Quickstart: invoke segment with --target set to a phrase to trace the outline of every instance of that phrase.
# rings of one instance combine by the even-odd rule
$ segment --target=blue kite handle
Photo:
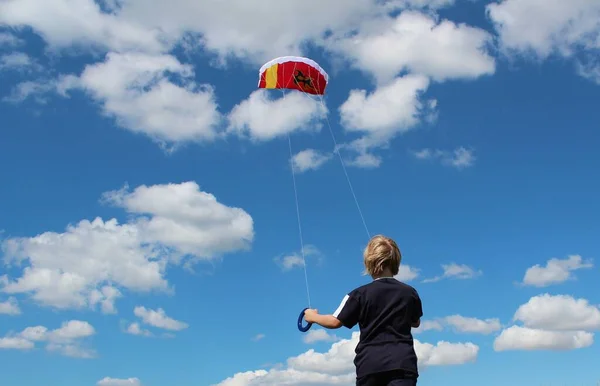
[[[299,331],[304,332],[306,332],[311,328],[312,324],[313,323],[309,323],[305,326],[303,326],[303,322],[304,316],[305,311],[309,309],[308,308],[304,308],[300,314],[298,318],[297,326],[298,326]]]

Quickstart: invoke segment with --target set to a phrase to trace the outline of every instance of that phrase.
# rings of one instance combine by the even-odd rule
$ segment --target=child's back
[[[414,378],[418,376],[417,359],[414,349],[411,328],[418,323],[422,313],[420,298],[414,288],[391,277],[382,277],[356,289],[345,296],[338,309],[333,315],[347,328],[352,328],[358,323],[360,330],[360,340],[356,348],[356,356],[354,361],[358,380],[370,375],[398,370],[406,373],[397,375],[407,378]]]
[[[398,247],[392,239],[382,236],[375,236],[370,241],[364,253],[364,262],[367,274],[372,275],[373,281],[354,290],[345,296],[337,310],[331,315],[319,315],[316,310],[308,310],[305,314],[305,318],[308,322],[315,323],[327,328],[338,328],[342,326],[352,328],[358,324],[360,329],[360,340],[356,348],[356,356],[354,362],[356,366],[357,386],[415,385],[418,375],[417,362],[411,329],[419,327],[423,313],[420,297],[414,288],[393,278],[398,273],[401,260],[401,255]]]

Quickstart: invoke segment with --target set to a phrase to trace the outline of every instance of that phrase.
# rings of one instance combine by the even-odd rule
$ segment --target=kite
[[[328,82],[328,75],[316,62],[309,58],[293,56],[284,56],[272,60],[266,63],[260,68],[259,75],[259,82],[258,87],[265,89],[285,89],[298,90],[309,94],[318,95],[324,95]]]

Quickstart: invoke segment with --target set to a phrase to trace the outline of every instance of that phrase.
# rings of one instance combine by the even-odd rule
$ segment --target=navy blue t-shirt
[[[411,330],[411,325],[419,320],[423,315],[420,297],[414,288],[393,278],[379,278],[352,291],[344,297],[340,305],[333,315],[347,328],[352,328],[358,323],[360,330],[360,340],[355,350],[356,356],[354,361],[358,378],[374,373],[395,370],[403,370],[412,372],[418,375],[417,358],[414,348]]]

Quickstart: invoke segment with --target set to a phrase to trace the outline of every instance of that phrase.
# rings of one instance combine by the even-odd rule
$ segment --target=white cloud
[[[307,333],[303,335],[303,342],[309,344],[320,342],[334,342],[340,340],[335,334],[331,334],[327,331],[323,329],[310,329]]]
[[[290,386],[313,385],[351,385],[355,383],[355,373],[353,361],[355,355],[354,350],[359,339],[359,332],[353,332],[351,339],[344,339],[334,343],[328,351],[323,353],[311,349],[297,356],[288,359],[285,366],[277,366],[269,370],[260,370],[238,373],[221,382],[216,386],[265,386],[286,385]],[[430,366],[457,365],[468,363],[476,360],[479,350],[478,346],[472,343],[452,343],[441,341],[434,345],[415,340],[415,350],[419,359],[419,365],[421,369]]]
[[[29,70],[40,70],[41,66],[33,59],[28,55],[24,53],[18,52],[12,52],[14,53],[7,54],[0,56],[0,70],[16,70],[20,71]]]
[[[436,105],[430,101],[424,103],[421,99],[421,94],[430,86],[427,77],[416,75],[408,75],[400,77],[368,94],[366,90],[351,90],[348,98],[339,108],[342,126],[349,132],[357,132],[363,134],[363,136],[342,147],[350,148],[358,153],[358,158],[349,164],[356,166],[371,167],[379,166],[380,158],[368,152],[374,148],[385,146],[395,136],[413,129],[420,121],[427,112],[429,107]]]
[[[115,378],[106,377],[96,383],[97,386],[140,386],[142,385],[141,381],[137,378],[136,378],[119,379]]]
[[[299,152],[292,157],[292,162],[293,166],[298,173],[302,173],[311,170],[317,170],[332,158],[332,154],[323,152],[313,149],[306,149]]]
[[[520,306],[514,315],[514,319],[523,322],[526,327],[553,330],[600,330],[600,310],[597,306],[591,305],[587,300],[582,298],[576,299],[571,296],[565,295],[559,295],[553,296],[549,294],[540,295],[532,297],[528,302]]]
[[[399,270],[398,275],[394,276],[397,280],[405,282],[409,282],[415,279],[419,276],[420,272],[420,270],[413,267],[405,264],[401,264]]]
[[[172,55],[147,54],[138,52],[120,53],[109,52],[103,62],[87,65],[80,75],[61,75],[55,79],[41,79],[19,83],[5,100],[13,102],[20,102],[31,96],[42,98],[42,95],[53,91],[66,98],[70,90],[83,90],[102,106],[102,111],[106,116],[114,117],[118,125],[133,132],[144,134],[156,141],[166,148],[173,148],[182,142],[193,141],[213,141],[225,134],[218,130],[223,118],[218,110],[213,86],[195,83],[193,67],[182,63]]]
[[[481,275],[482,271],[480,270],[476,271],[476,270],[464,264],[460,265],[455,263],[450,263],[452,264],[442,265],[444,272],[442,275],[427,279],[423,280],[423,283],[437,282],[443,279],[471,279]]]
[[[470,317],[466,317],[459,315],[452,315],[444,318],[445,323],[453,327],[456,331],[464,333],[470,333],[483,334],[487,335],[499,330],[502,328],[500,321],[496,318],[485,319],[485,320]]]
[[[229,133],[241,136],[246,136],[255,141],[266,141],[298,131],[316,131],[321,129],[320,119],[325,118],[328,112],[325,104],[298,91],[293,91],[282,97],[274,99],[271,94],[277,92],[273,90],[261,90],[253,91],[247,99],[234,106],[228,116],[229,124],[227,129]]]
[[[202,191],[196,182],[184,182],[179,184],[168,184],[148,186],[142,185],[129,193],[127,186],[120,190],[108,192],[103,195],[105,202],[124,208],[130,213],[142,216],[146,213],[152,217],[138,217],[135,223],[149,241],[159,243],[170,248],[172,258],[179,258],[185,255],[190,255],[199,260],[210,260],[225,254],[248,249],[253,241],[254,233],[252,217],[241,208],[230,207],[218,202],[214,195]]]
[[[99,290],[109,281],[131,290],[146,291],[153,289],[167,290],[167,283],[163,276],[165,264],[158,259],[157,253],[150,248],[142,246],[141,231],[133,224],[119,225],[116,219],[105,221],[99,218],[92,221],[84,220],[75,225],[69,225],[64,233],[47,232],[31,238],[14,238],[6,240],[2,245],[8,259],[18,262],[28,262],[20,277],[13,281],[6,278],[1,290],[6,293],[30,293],[33,299],[39,303],[61,309],[74,308],[93,307]]]
[[[486,10],[499,36],[500,48],[506,55],[516,57],[525,54],[537,59],[546,59],[553,55],[573,60],[577,74],[583,77],[600,84],[600,69],[597,58],[600,53],[600,3],[596,0],[551,1],[543,0],[502,0],[487,5]]]
[[[38,103],[43,104],[47,103],[48,97],[45,95],[51,92],[57,92],[63,96],[68,96],[65,92],[66,86],[70,87],[67,79],[72,79],[69,77],[61,77],[61,78],[50,80],[46,80],[26,81],[19,83],[11,90],[10,94],[2,99],[4,102],[18,103],[22,102],[28,98],[33,98]]]
[[[263,62],[284,52],[291,55],[302,53],[302,43],[312,40],[318,42],[326,30],[343,30],[355,25],[360,18],[380,14],[385,8],[374,0],[356,0],[349,3],[344,0],[332,0],[325,2],[317,0],[305,0],[300,10],[296,3],[276,0],[264,0],[259,7],[244,0],[231,0],[227,4],[206,0],[197,1],[177,0],[168,4],[154,0],[130,0],[125,3],[121,12],[127,20],[132,20],[143,25],[159,27],[170,36],[180,36],[185,32],[191,32],[196,45],[215,53],[224,61],[233,55],[239,58],[248,58],[254,63]],[[319,9],[319,12],[312,12],[309,17],[290,17],[281,15],[298,15],[304,10]]]
[[[92,50],[96,48],[109,49],[117,51],[140,50],[155,52],[163,50],[167,47],[161,40],[164,36],[159,35],[158,29],[154,29],[125,19],[116,15],[101,12],[99,5],[93,0],[7,0],[0,3],[0,25],[4,24],[12,27],[19,28],[29,26],[54,48],[67,48],[75,46]]]
[[[428,331],[432,330],[441,331],[443,330],[443,324],[438,320],[423,320],[425,321],[421,321],[420,325],[417,329],[413,328],[412,331],[413,334],[417,334]]]
[[[359,32],[352,36],[347,35],[333,43],[333,50],[342,52],[351,59],[354,66],[374,75],[379,83],[386,83],[405,71],[430,77],[435,80],[441,81],[449,79],[464,78],[469,79],[495,73],[495,59],[486,51],[493,37],[485,30],[468,26],[464,24],[456,24],[448,20],[438,21],[433,15],[412,11],[405,11],[394,17],[386,16],[366,20],[361,26]]]
[[[594,340],[592,333],[581,331],[550,331],[517,326],[513,326],[504,330],[494,341],[494,351],[522,350],[570,350],[583,348],[591,346]]]
[[[596,306],[590,305],[586,299],[577,299],[567,295],[555,295],[543,294],[532,298],[526,303],[520,306],[512,319],[523,322],[523,326],[514,325],[502,331],[493,343],[495,351],[516,350],[569,350],[587,347],[593,344],[594,334],[590,331],[600,329],[600,309]]]
[[[600,48],[600,3],[596,0],[576,0],[564,1],[532,0],[503,0],[487,5],[487,13],[499,35],[501,46],[505,51],[529,52],[543,59],[555,53],[568,57],[574,55],[578,49],[593,50]]]
[[[600,86],[600,60],[596,59],[591,59],[585,62],[581,61],[576,64],[576,70],[579,75],[589,80],[594,82]]]
[[[476,160],[473,150],[461,146],[451,151],[446,150],[425,148],[417,151],[412,152],[414,157],[421,160],[439,160],[444,165],[453,167],[459,169],[467,168],[473,166]]]
[[[29,293],[38,303],[60,309],[94,307],[99,304],[103,312],[115,312],[114,302],[121,294],[118,287],[138,292],[161,291],[171,291],[164,274],[169,263],[181,264],[183,256],[189,255],[186,265],[201,260],[207,260],[248,248],[253,239],[253,220],[243,209],[224,206],[213,195],[201,191],[195,182],[187,182],[179,184],[140,186],[131,193],[126,188],[104,194],[104,201],[117,205],[136,215],[126,224],[119,224],[115,218],[105,221],[99,218],[92,221],[84,220],[75,225],[69,225],[64,233],[48,232],[29,238],[10,238],[3,241],[2,247],[7,263],[28,263],[22,271],[21,277],[13,280],[5,275],[0,280],[1,292],[12,294]]]
[[[9,297],[6,301],[2,302],[0,302],[0,314],[9,315],[13,316],[21,314],[21,310],[15,297]]]
[[[32,341],[19,337],[10,337],[6,337],[0,338],[0,349],[11,350],[27,350],[32,349],[36,346]]]
[[[156,310],[148,309],[142,306],[138,306],[134,308],[134,313],[137,317],[141,318],[144,323],[152,326],[157,328],[164,329],[172,331],[180,331],[185,329],[189,327],[188,324],[174,319],[167,316],[164,310],[160,308]]]
[[[456,314],[450,316],[423,321],[418,329],[413,329],[414,332],[419,333],[431,330],[441,331],[446,327],[451,327],[456,332],[461,333],[480,334],[487,335],[500,330],[502,326],[499,319],[493,318],[482,319],[471,317],[467,317]]]
[[[88,322],[76,320],[72,320],[67,322],[62,323],[61,327],[54,330],[50,330],[43,326],[28,327],[19,333],[9,333],[5,337],[0,339],[0,348],[11,349],[30,349],[34,348],[36,342],[46,342],[46,351],[57,352],[64,356],[80,358],[95,358],[96,352],[83,346],[83,341],[87,338],[95,334],[95,329]]]
[[[476,361],[479,351],[479,346],[469,342],[467,343],[452,343],[444,341],[441,341],[434,345],[427,343],[421,343],[415,340],[415,350],[419,359],[419,364],[423,363],[423,367],[432,366],[462,365],[463,364]]]
[[[308,245],[304,245],[304,258],[303,260],[302,253],[303,252],[299,251],[293,253],[275,257],[274,260],[277,265],[285,272],[296,268],[300,268],[304,267],[304,260],[310,258],[316,258],[319,262],[323,256],[319,249],[312,245]]]
[[[584,261],[580,255],[570,255],[567,259],[561,259],[553,258],[547,261],[545,268],[537,264],[527,269],[523,279],[523,284],[526,285],[538,287],[545,287],[554,284],[562,283],[568,280],[574,280],[575,278],[573,271],[583,269],[588,269],[593,267],[592,261],[588,260]]]
[[[138,322],[134,322],[130,324],[129,325],[125,331],[127,333],[133,335],[140,336],[144,336],[148,337],[153,336],[152,332],[146,329],[143,329]]]
[[[251,339],[256,342],[264,339],[265,338],[265,334],[259,333],[261,334],[258,334]]]
[[[203,48],[218,55],[221,63],[233,58],[248,58],[256,64],[285,52],[289,54],[300,54],[306,41],[320,43],[326,31],[347,31],[357,27],[360,20],[380,16],[384,13],[406,7],[439,7],[451,4],[450,0],[397,0],[384,3],[374,0],[356,0],[350,3],[345,0],[332,0],[324,3],[318,0],[308,0],[303,3],[303,9],[320,9],[307,18],[285,17],[280,15],[296,15],[300,11],[295,3],[275,0],[266,0],[258,7],[244,0],[231,0],[227,4],[206,0],[175,0],[169,3],[157,0],[130,0],[111,7],[110,12],[102,12],[98,4],[92,0],[7,0],[0,3],[0,23],[17,28],[29,26],[49,43],[52,49],[74,47],[118,52],[137,51],[156,53],[169,51],[176,42],[183,42],[192,48]]]
[[[158,141],[173,143],[188,141],[212,141],[220,135],[217,130],[222,117],[217,109],[213,88],[206,84],[198,84],[193,80],[194,74],[193,67],[182,63],[172,55],[153,55],[141,53],[109,53],[103,62],[87,66],[77,80],[69,79],[72,88],[81,88],[88,92],[94,99],[102,103],[104,113],[115,117],[119,125],[134,132],[143,133]],[[168,78],[178,76],[177,84]]]
[[[11,47],[17,46],[22,44],[25,42],[12,34],[10,33],[4,32],[0,32],[0,47],[4,46]]]

